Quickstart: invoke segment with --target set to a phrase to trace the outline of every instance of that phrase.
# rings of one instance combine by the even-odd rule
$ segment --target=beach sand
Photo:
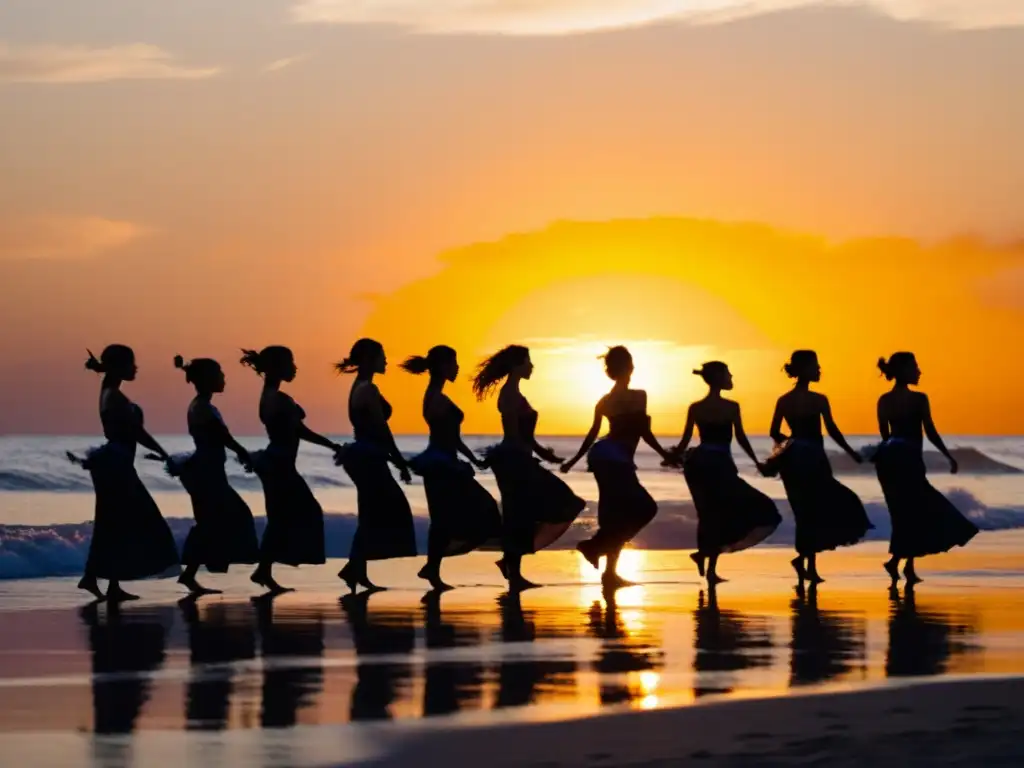
[[[777,699],[725,702],[652,712],[603,716],[582,720],[408,735],[384,757],[366,762],[369,767],[457,765],[532,766],[539,768],[614,767],[659,768],[663,766],[687,765],[726,768],[753,766],[870,766],[882,768],[905,766],[1016,766],[1024,764],[1024,678],[916,683],[866,690],[810,694]]]
[[[446,563],[446,576],[461,587],[432,601],[415,578],[419,560],[371,565],[375,580],[395,587],[387,593],[341,598],[335,563],[280,574],[300,591],[271,600],[257,599],[243,572],[203,578],[226,594],[181,602],[180,588],[168,580],[134,584],[144,599],[117,612],[84,603],[71,578],[0,584],[0,765],[146,766],[220,763],[261,766],[404,765],[658,766],[663,765],[931,765],[1021,765],[1022,684],[1015,676],[1024,674],[1024,533],[982,534],[966,549],[921,561],[925,584],[892,592],[880,568],[885,546],[871,543],[821,557],[826,585],[797,594],[785,549],[762,548],[722,559],[722,572],[732,580],[708,593],[682,552],[627,552],[622,563],[625,574],[642,582],[607,600],[592,569],[572,552],[545,553],[529,559],[524,569],[547,585],[512,600],[502,592],[493,554],[478,553]]]

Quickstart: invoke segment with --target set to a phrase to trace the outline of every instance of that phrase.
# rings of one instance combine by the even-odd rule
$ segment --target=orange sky
[[[317,429],[343,430],[346,387],[328,368],[361,332],[380,335],[394,361],[440,341],[458,346],[467,370],[492,347],[526,338],[538,353],[532,392],[547,431],[581,430],[602,382],[594,356],[604,342],[632,342],[647,387],[663,430],[676,433],[686,401],[699,392],[686,366],[705,352],[732,360],[751,429],[764,431],[773,399],[787,384],[778,369],[793,346],[816,346],[842,427],[853,432],[873,429],[876,355],[907,347],[918,350],[941,425],[948,432],[1024,432],[1020,399],[1024,253],[988,243],[1023,241],[1024,26],[997,2],[948,2],[932,16],[898,0],[875,0],[841,8],[802,7],[708,24],[690,24],[688,3],[438,3],[428,15],[416,4],[377,6],[338,0],[258,0],[212,4],[197,0],[142,8],[129,0],[14,2],[0,8],[0,317],[0,432],[94,432],[96,380],[81,369],[85,348],[120,340],[138,348],[142,370],[132,392],[158,431],[181,431],[189,390],[169,364],[173,354],[215,356],[228,362],[229,388],[221,408],[239,432],[255,432],[256,377],[234,364],[239,347],[285,342],[296,350],[301,373],[293,389]],[[420,429],[417,394],[424,382],[395,371],[381,383],[397,406],[396,429]],[[471,430],[494,429],[492,406],[477,411],[463,395]],[[762,222],[740,229],[714,222]]]

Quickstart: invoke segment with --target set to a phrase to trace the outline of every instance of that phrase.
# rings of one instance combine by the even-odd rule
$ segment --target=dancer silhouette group
[[[354,439],[343,446],[308,428],[303,410],[281,387],[295,379],[297,369],[292,351],[282,345],[244,351],[240,361],[264,379],[258,413],[269,440],[264,450],[249,452],[235,440],[212,400],[226,388],[224,370],[211,358],[173,361],[197,392],[187,411],[188,431],[196,444],[193,453],[171,456],[145,429],[143,413],[121,390],[138,373],[133,350],[125,345],[108,345],[98,359],[90,353],[86,368],[103,375],[98,408],[106,442],[83,456],[68,455],[90,472],[97,497],[93,534],[80,588],[110,602],[134,599],[120,583],[180,571],[179,582],[194,594],[213,592],[197,582],[198,569],[224,573],[233,564],[256,564],[250,580],[273,594],[288,590],[274,578],[274,565],[316,565],[325,563],[323,511],[295,464],[302,440],[329,450],[356,486],[358,523],[347,562],[338,575],[351,591],[380,589],[368,576],[369,561],[417,556],[412,509],[389,464],[407,484],[414,473],[423,478],[430,520],[426,563],[419,574],[435,590],[449,589],[441,574],[443,559],[483,548],[502,551],[497,565],[513,593],[534,586],[522,573],[523,558],[556,543],[585,508],[585,502],[542,461],[569,472],[584,456],[598,486],[597,531],[576,547],[596,569],[605,560],[602,583],[609,591],[629,584],[615,571],[621,550],[657,515],[657,504],[639,480],[633,456],[641,439],[661,456],[664,466],[681,468],[698,516],[697,550],[689,556],[711,586],[724,580],[718,573],[719,556],[752,547],[770,537],[782,520],[773,500],[740,477],[730,451],[733,439],[765,476],[780,476],[796,523],[794,568],[800,582],[820,583],[817,554],[859,542],[872,526],[858,497],[834,477],[824,446],[824,431],[857,462],[873,461],[892,520],[891,558],[883,567],[896,583],[901,559],[908,584],[919,581],[914,560],[966,544],[978,531],[926,478],[922,450],[925,436],[947,458],[954,473],[958,467],[934,425],[927,396],[915,389],[922,375],[913,353],[899,352],[877,363],[892,388],[877,401],[881,443],[864,453],[851,448],[836,425],[827,397],[810,389],[822,376],[816,353],[807,349],[794,352],[784,369],[796,384],[778,400],[769,432],[777,447],[763,462],[745,435],[739,403],[722,396],[734,386],[728,365],[713,360],[694,372],[709,386],[707,395],[690,406],[680,443],[664,449],[653,435],[645,391],[630,387],[634,361],[625,346],[611,347],[602,359],[612,387],[595,405],[593,423],[577,453],[566,461],[536,441],[537,414],[519,388],[534,370],[528,347],[509,345],[481,362],[472,380],[473,390],[480,401],[496,394],[503,438],[478,458],[461,438],[462,411],[443,391],[460,371],[456,350],[441,345],[401,363],[404,372],[429,376],[421,409],[430,434],[427,449],[406,461],[388,425],[393,410],[374,381],[389,365],[381,342],[359,339],[336,370],[355,376],[347,406]],[[171,531],[133,465],[139,445],[177,477],[191,498],[195,522],[179,557]],[[225,469],[228,450],[262,481],[267,524],[260,542],[249,506],[230,486]],[[476,470],[493,470],[501,500],[500,505],[476,479]],[[598,440],[605,419],[609,431]]]

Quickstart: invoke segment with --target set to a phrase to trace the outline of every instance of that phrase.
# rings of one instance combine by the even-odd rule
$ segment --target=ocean
[[[93,499],[89,475],[66,459],[65,451],[81,452],[99,442],[96,437],[0,436],[0,580],[72,576],[82,571],[90,537]],[[1024,528],[1024,437],[953,437],[946,439],[960,461],[960,473],[952,476],[940,454],[926,453],[931,481],[984,531]],[[637,456],[641,480],[659,503],[659,515],[632,544],[638,549],[671,550],[693,548],[697,517],[680,471],[661,467],[657,455],[642,445]],[[327,557],[346,557],[355,525],[356,492],[343,470],[334,466],[330,452],[303,444],[298,465],[325,510]],[[136,465],[181,544],[191,524],[190,502],[179,481],[166,475],[160,463],[139,459]],[[888,515],[871,464],[858,466],[841,453],[830,451],[836,474],[862,498],[875,527],[868,539],[885,540],[890,533]],[[780,480],[760,477],[749,460],[734,448],[737,463],[743,476],[777,501],[785,522],[766,545],[782,547],[792,544],[793,524]],[[583,463],[565,477],[577,493],[590,502],[574,529],[557,544],[570,550],[594,524],[597,493],[593,477],[582,468]],[[233,485],[243,495],[262,527],[263,503],[259,481],[231,459],[227,467]],[[425,552],[427,512],[422,483],[417,478],[405,488],[416,517],[421,552]],[[565,457],[574,454],[581,437],[542,437],[541,441]],[[409,457],[426,447],[426,436],[400,436],[397,444]],[[191,450],[191,439],[181,435],[157,438],[171,453]],[[476,451],[496,441],[494,436],[469,436],[465,442]],[[752,438],[756,452],[765,458],[771,450],[769,438]],[[479,475],[483,484],[497,496],[493,475],[486,471]],[[264,438],[241,438],[242,443],[253,449],[264,446]],[[867,446],[875,438],[850,438],[855,447]],[[666,436],[663,445],[675,442]]]

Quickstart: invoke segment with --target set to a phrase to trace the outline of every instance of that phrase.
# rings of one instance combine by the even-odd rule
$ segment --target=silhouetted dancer
[[[409,357],[400,367],[414,375],[429,372],[430,378],[423,400],[423,415],[429,429],[428,448],[410,461],[411,469],[423,478],[430,519],[427,563],[418,575],[429,582],[434,589],[451,589],[440,576],[442,558],[467,553],[490,541],[499,539],[501,534],[501,517],[497,502],[474,478],[473,465],[483,470],[485,466],[462,441],[461,430],[464,414],[444,392],[445,382],[454,382],[460,370],[455,350],[446,346],[435,346],[424,356]],[[460,454],[472,463],[459,460]]]
[[[740,551],[758,544],[772,534],[782,521],[773,500],[740,478],[731,454],[731,443],[735,432],[736,441],[759,469],[764,471],[746,436],[738,403],[722,397],[722,390],[732,390],[733,378],[725,362],[706,362],[695,374],[701,376],[710,389],[707,397],[689,406],[684,434],[672,453],[683,459],[683,472],[698,515],[698,549],[691,557],[702,577],[706,573],[709,585],[724,581],[717,573],[717,562],[720,554]],[[699,433],[700,445],[688,450],[695,424]]]
[[[349,593],[339,600],[344,615],[349,624],[358,662],[356,668],[357,681],[352,691],[350,717],[351,721],[368,720],[392,719],[391,706],[409,686],[413,671],[412,656],[416,643],[416,628],[414,615],[409,612],[385,614],[378,619],[370,614],[368,603],[375,591],[370,590],[359,593]],[[397,656],[403,660],[398,662],[389,659]]]
[[[189,406],[187,416],[188,431],[194,441],[196,451],[185,456],[174,456],[168,466],[169,473],[179,476],[191,499],[195,521],[183,547],[182,562],[186,567],[178,581],[195,594],[219,592],[202,587],[195,577],[202,564],[212,573],[226,573],[230,564],[253,564],[259,559],[259,547],[253,516],[247,505],[229,484],[225,468],[227,448],[232,450],[244,466],[251,466],[250,454],[232,436],[218,410],[212,403],[213,395],[225,391],[225,376],[221,367],[214,359],[200,358],[187,363],[178,355],[174,365],[185,372],[186,381],[194,385],[197,394]]]
[[[830,436],[856,463],[864,460],[847,442],[835,423],[827,396],[810,390],[810,384],[820,381],[821,371],[816,352],[808,350],[800,350],[793,353],[783,370],[797,381],[793,389],[778,399],[770,429],[770,435],[777,445],[776,452],[765,464],[768,475],[778,471],[782,479],[796,524],[795,548],[798,555],[791,561],[800,581],[823,582],[816,565],[817,553],[857,543],[873,527],[860,500],[855,493],[835,479],[824,447],[822,423]],[[792,434],[787,437],[781,430],[784,419]]]
[[[275,593],[266,593],[251,600],[256,612],[263,665],[263,679],[261,697],[260,726],[264,728],[290,728],[298,723],[298,714],[301,709],[312,706],[323,688],[324,622],[322,613],[318,609],[285,618],[275,615]]]
[[[252,465],[264,488],[267,523],[260,546],[259,565],[250,578],[253,582],[273,592],[287,591],[272,576],[273,563],[295,566],[303,564],[321,564],[325,562],[325,549],[322,508],[297,470],[296,461],[300,442],[304,440],[332,450],[337,454],[342,449],[340,445],[310,430],[304,423],[305,412],[290,396],[280,390],[281,383],[294,381],[297,371],[292,351],[284,346],[269,346],[260,351],[244,350],[240,363],[253,369],[264,381],[259,406],[259,417],[265,427],[269,440],[268,448],[251,454]]]
[[[198,595],[193,594],[181,599],[178,604],[187,629],[190,654],[190,672],[186,692],[186,729],[191,730],[222,730],[227,727],[230,708],[230,701],[234,688],[235,666],[239,662],[256,658],[256,643],[255,630],[247,610],[234,612],[230,609],[242,606],[229,606],[219,603],[208,606],[201,617],[197,602]]]
[[[479,400],[483,400],[500,387],[498,406],[502,422],[503,438],[500,444],[488,448],[486,459],[494,471],[502,501],[502,543],[504,555],[498,566],[513,592],[535,586],[521,575],[521,562],[523,555],[534,553],[550,545],[566,532],[585,507],[586,502],[572,491],[567,484],[540,465],[534,454],[551,463],[560,464],[564,461],[550,449],[542,446],[536,440],[537,413],[520,391],[520,382],[532,376],[533,366],[527,347],[512,344],[481,362],[472,386]]]
[[[477,647],[482,644],[485,632],[471,614],[469,620],[458,623],[444,620],[441,607],[442,590],[430,590],[422,600],[424,607],[426,656],[424,670],[423,715],[429,716],[450,714],[472,708],[479,708],[486,679],[486,669],[483,663],[475,659],[464,660],[450,657],[435,658],[436,653],[447,649]]]
[[[389,468],[389,462],[396,466],[404,483],[412,482],[409,467],[396,444],[388,423],[393,409],[382,395],[374,382],[375,375],[385,373],[387,366],[385,351],[378,341],[363,338],[354,344],[347,358],[335,366],[340,373],[356,373],[356,378],[349,393],[348,413],[355,441],[345,446],[338,459],[357,488],[358,523],[351,545],[348,561],[338,574],[353,593],[359,585],[372,589],[381,589],[368,579],[367,561],[411,557],[417,554],[413,516],[408,500]]]
[[[614,589],[632,584],[617,574],[616,567],[622,548],[638,534],[655,517],[658,504],[639,482],[634,458],[636,449],[641,438],[667,462],[675,459],[661,447],[651,431],[651,420],[647,413],[647,393],[643,390],[629,389],[629,384],[634,368],[632,357],[624,345],[609,348],[604,358],[606,375],[615,382],[611,391],[600,399],[595,408],[593,423],[576,455],[562,465],[562,472],[568,472],[585,454],[588,459],[588,468],[594,475],[599,491],[598,514],[598,530],[591,539],[578,543],[577,548],[596,570],[603,555],[607,558],[602,583],[605,588]],[[609,422],[609,432],[603,439],[597,440],[604,418]]]
[[[915,570],[915,558],[945,552],[956,546],[963,546],[977,534],[978,528],[956,509],[954,505],[927,481],[923,455],[923,433],[949,462],[952,474],[958,471],[957,463],[944,444],[933,422],[928,396],[909,388],[919,383],[921,372],[913,353],[897,352],[887,361],[881,358],[877,364],[887,380],[895,382],[892,389],[878,400],[878,421],[882,442],[873,456],[878,477],[891,518],[890,560],[884,566],[894,583],[899,579],[899,559],[906,559],[904,574],[909,584],[921,581]]]
[[[116,344],[106,347],[98,360],[90,352],[85,368],[103,375],[99,401],[100,418],[107,443],[88,451],[83,459],[68,452],[67,458],[89,470],[96,493],[95,517],[89,551],[83,576],[77,586],[103,600],[97,579],[109,579],[106,600],[115,601],[138,599],[121,588],[120,581],[140,579],[164,574],[178,565],[178,552],[170,529],[156,504],[139,477],[134,465],[137,443],[142,445],[166,460],[170,456],[145,429],[142,410],[121,391],[122,383],[136,380],[137,369],[134,353],[130,347]]]
[[[732,692],[737,685],[736,674],[745,670],[771,667],[773,659],[771,631],[766,621],[758,617],[752,618],[737,611],[719,609],[716,588],[712,582],[708,587],[707,600],[703,590],[699,593],[697,609],[694,614],[694,637],[695,651],[693,659],[695,698]]]
[[[829,681],[848,673],[858,666],[863,671],[866,666],[866,624],[862,618],[852,617],[836,611],[822,611],[818,609],[816,585],[812,582],[809,589],[800,588],[796,598],[792,601],[790,687],[816,684]]]
[[[956,655],[976,650],[970,639],[977,632],[969,617],[933,611],[922,611],[917,608],[913,583],[907,583],[902,598],[896,585],[890,586],[890,613],[888,626],[889,642],[885,665],[886,677],[936,676],[948,673],[950,660]]]
[[[133,616],[123,616],[117,603],[109,603],[104,618],[100,615],[97,604],[93,603],[81,609],[80,614],[87,629],[91,658],[94,732],[98,734],[127,734],[133,732],[141,710],[150,697],[151,682],[149,675],[164,664],[166,630],[158,615],[144,610]]]

